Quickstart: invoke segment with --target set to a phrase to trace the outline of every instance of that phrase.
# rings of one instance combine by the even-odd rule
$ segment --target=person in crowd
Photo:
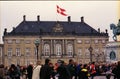
[[[70,58],[69,63],[67,67],[70,73],[70,79],[73,79],[71,78],[75,77],[75,72],[76,74],[75,68],[74,61],[75,60],[71,59]]]
[[[84,64],[83,68],[81,70],[81,74],[80,79],[88,79],[89,74],[88,71],[87,67],[88,69],[87,64]]]
[[[57,71],[58,75],[58,79],[70,79],[70,74],[68,70],[64,64],[64,61],[60,60],[57,61],[58,65]]]
[[[81,71],[83,67],[82,63],[81,65],[80,63],[77,67],[78,77],[78,79],[81,79],[82,74],[81,76]]]
[[[32,79],[33,69],[33,63],[31,61],[29,65],[27,68],[27,75],[28,79]]]
[[[16,64],[11,64],[11,66],[8,71],[8,73],[11,79],[20,79],[20,73],[18,72],[20,72],[15,65]]]
[[[41,67],[40,72],[40,79],[50,79],[52,74],[52,71],[50,66],[49,63],[51,63],[51,60],[47,58],[46,60],[45,58],[45,64]]]
[[[92,62],[90,66],[90,71],[91,79],[94,79],[94,77],[96,74],[95,62]]]
[[[5,78],[5,74],[4,65],[2,63],[0,66],[0,79],[4,79]]]
[[[117,79],[120,79],[120,61],[118,61],[117,66],[115,72],[115,76],[116,74]]]
[[[40,73],[41,65],[41,61],[39,59],[36,64],[36,65],[33,70],[32,79],[40,79],[39,75]]]

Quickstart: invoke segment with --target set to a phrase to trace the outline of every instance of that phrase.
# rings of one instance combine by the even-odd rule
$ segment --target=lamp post
[[[37,54],[37,61],[38,59],[38,49],[40,42],[39,38],[38,40],[37,38],[34,42],[35,46],[36,46]]]
[[[88,49],[90,53],[90,62],[92,62],[92,53],[93,49],[90,44],[90,47]]]

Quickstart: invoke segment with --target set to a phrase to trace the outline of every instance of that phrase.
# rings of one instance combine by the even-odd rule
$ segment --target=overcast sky
[[[110,30],[110,24],[112,23],[117,24],[118,22],[118,18],[120,18],[118,14],[119,11],[118,6],[118,1],[0,1],[0,36],[1,38],[0,43],[2,43],[2,39],[4,28],[8,28],[7,29],[8,32],[12,31],[12,28],[17,26],[17,25],[23,21],[23,15],[26,15],[26,20],[32,21],[36,21],[37,19],[37,15],[40,15],[40,20],[45,21],[58,21],[56,20],[63,21],[67,21],[67,17],[65,16],[60,15],[56,13],[56,5],[58,5],[66,10],[66,15],[67,13],[70,17],[71,15],[71,21],[75,21],[79,22],[81,16],[85,16],[84,17],[85,22],[97,30],[99,27],[101,30],[101,31],[105,32],[105,29],[108,29],[109,34],[110,38],[110,41],[114,41],[112,39],[113,33],[112,35],[112,30]]]

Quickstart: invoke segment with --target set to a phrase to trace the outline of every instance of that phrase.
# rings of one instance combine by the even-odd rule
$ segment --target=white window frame
[[[18,39],[16,39],[16,44],[20,44],[20,40]]]
[[[45,56],[49,56],[50,54],[50,45],[48,44],[44,44],[44,54]]]
[[[90,53],[87,47],[85,50],[85,57],[90,58]]]
[[[93,42],[96,44],[98,44],[98,40],[97,39]]]
[[[56,46],[56,55],[58,56],[62,55],[62,48],[61,44],[56,44],[55,48]]]
[[[21,56],[20,48],[16,48],[16,56]]]
[[[73,54],[73,45],[71,44],[67,44],[67,54],[68,56],[72,56]]]
[[[8,44],[12,44],[13,43],[12,39],[11,39],[7,40],[7,42]]]
[[[8,56],[12,56],[12,48],[8,48],[8,52],[7,50]]]
[[[30,56],[31,51],[30,53],[31,48],[30,50],[30,48],[26,48],[25,50],[26,54],[26,56]]]
[[[78,48],[78,56],[82,56],[82,48]]]

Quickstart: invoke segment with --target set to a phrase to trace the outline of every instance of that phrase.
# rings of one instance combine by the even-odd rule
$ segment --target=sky
[[[17,27],[23,20],[23,15],[26,15],[26,20],[29,21],[36,21],[37,19],[37,15],[40,15],[40,20],[43,21],[58,21],[56,20],[63,21],[67,21],[67,16],[63,16],[59,14],[57,14],[56,7],[56,5],[59,5],[59,7],[63,8],[66,10],[66,14],[69,16],[71,16],[71,21],[81,22],[80,21],[80,17],[84,16],[84,21],[95,29],[98,30],[99,27],[101,31],[101,32],[105,32],[105,29],[107,29],[110,37],[109,40],[109,41],[113,41],[112,36],[113,36],[112,31],[111,29],[110,31],[110,24],[113,23],[117,25],[118,21],[118,20],[120,17],[120,12],[119,8],[120,4],[120,1],[0,1],[0,43],[4,43],[2,41],[2,39],[4,28],[7,28],[7,32],[11,32],[13,28],[13,27]]]

